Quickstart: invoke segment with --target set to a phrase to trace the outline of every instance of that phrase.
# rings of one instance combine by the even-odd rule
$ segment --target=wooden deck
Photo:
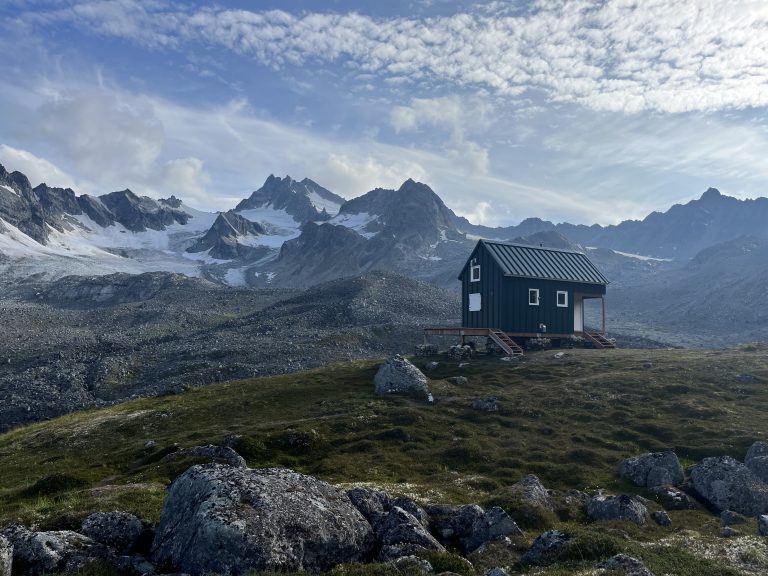
[[[458,336],[463,343],[465,337],[489,337],[506,352],[511,355],[523,355],[523,350],[512,338],[554,338],[561,339],[579,336],[590,342],[593,347],[599,349],[616,348],[615,343],[605,337],[604,332],[590,331],[577,332],[570,334],[546,333],[528,333],[504,332],[500,330],[491,328],[443,327],[431,327],[423,329],[425,339],[430,336]]]

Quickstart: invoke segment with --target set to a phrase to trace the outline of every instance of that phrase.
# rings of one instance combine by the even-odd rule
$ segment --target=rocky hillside
[[[533,354],[512,365],[498,359],[474,359],[464,366],[443,356],[417,360],[434,395],[434,403],[395,394],[374,395],[374,379],[381,361],[340,364],[303,373],[233,382],[71,415],[0,436],[0,522],[4,538],[13,544],[17,571],[49,560],[55,570],[75,569],[90,557],[146,573],[150,561],[174,570],[223,572],[222,562],[241,571],[331,569],[334,574],[419,574],[418,566],[388,563],[407,554],[429,561],[435,572],[452,571],[465,576],[481,576],[496,566],[511,574],[673,574],[683,576],[758,575],[768,570],[768,545],[757,516],[768,510],[768,487],[764,480],[767,447],[760,442],[768,401],[765,345],[708,352],[684,351],[574,350],[557,359],[549,352]],[[56,556],[27,543],[50,540]],[[194,556],[182,553],[189,541],[194,541]],[[333,568],[337,562],[373,563]],[[282,531],[289,514],[293,529]]]
[[[373,273],[354,280],[335,281],[302,294],[287,289],[239,290],[170,273],[92,277],[68,277],[56,282],[20,286],[0,298],[0,318],[6,337],[0,369],[0,390],[6,400],[0,408],[0,430],[79,409],[111,403],[139,395],[155,395],[199,385],[264,374],[284,373],[354,358],[363,358],[410,349],[426,324],[453,324],[458,307],[457,298],[429,285],[389,274]]]

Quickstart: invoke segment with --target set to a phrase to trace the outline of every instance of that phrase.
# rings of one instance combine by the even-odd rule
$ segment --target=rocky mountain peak
[[[237,258],[248,258],[264,252],[263,247],[252,246],[252,239],[266,232],[264,227],[243,217],[234,211],[220,213],[209,230],[191,246],[187,248],[187,252],[194,253],[207,251],[210,256],[217,259],[226,260]]]
[[[701,201],[707,201],[716,200],[720,199],[724,197],[718,189],[711,187],[709,187],[702,195],[700,198]]]
[[[99,196],[99,200],[114,215],[114,219],[130,231],[139,232],[147,229],[162,230],[166,227],[175,223],[185,224],[189,219],[189,215],[182,211],[168,206],[163,205],[146,196],[139,197],[129,189]]]
[[[296,221],[301,223],[313,221],[327,220],[338,212],[345,199],[305,177],[300,183],[289,176],[282,178],[270,175],[265,181],[261,188],[252,193],[250,197],[241,201],[234,210],[241,211],[268,208],[276,210],[282,210],[291,215]]]

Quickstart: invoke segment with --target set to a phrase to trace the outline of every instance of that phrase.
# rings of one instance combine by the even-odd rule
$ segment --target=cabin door
[[[584,328],[584,318],[583,297],[578,295],[574,295],[574,332],[583,332]]]

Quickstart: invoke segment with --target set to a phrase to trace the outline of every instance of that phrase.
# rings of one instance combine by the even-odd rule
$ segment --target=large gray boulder
[[[612,573],[619,573],[625,576],[654,576],[654,573],[649,570],[639,559],[623,554],[618,554],[596,565],[597,568],[609,571]]]
[[[634,498],[627,495],[611,496],[599,494],[591,498],[587,504],[586,511],[588,516],[594,520],[612,520],[631,521],[639,525],[643,525],[647,522],[649,515],[646,506]]]
[[[543,533],[534,540],[531,546],[520,559],[520,564],[524,565],[546,565],[551,564],[557,560],[559,556],[569,548],[572,543],[571,538],[564,533],[557,530],[550,530]]]
[[[400,557],[413,555],[428,550],[445,551],[444,547],[432,536],[416,517],[398,506],[394,506],[382,522],[377,530],[377,537],[381,545],[379,557],[380,561],[390,561]]]
[[[725,510],[731,510],[747,516],[756,516],[763,513],[768,512],[768,485],[758,478],[748,467],[729,456],[721,456],[704,459],[690,468],[690,481],[693,488],[699,495],[720,511]]]
[[[106,548],[83,535],[70,531],[33,532],[19,525],[13,525],[3,530],[2,534],[12,546],[13,554],[13,573],[28,576],[37,576],[54,572],[76,572],[96,559],[105,559],[113,557]]]
[[[648,453],[626,459],[620,464],[619,471],[620,476],[629,480],[638,486],[652,488],[658,486],[682,484],[684,477],[683,469],[674,451]]]
[[[288,572],[303,571],[324,571],[340,563],[365,561],[370,558],[374,541],[371,526],[342,490],[314,478],[284,469],[267,469],[253,470],[213,464],[193,466],[173,482],[165,502],[153,546],[152,559],[160,566],[194,575],[212,572],[238,574],[260,571]]]
[[[522,535],[522,531],[510,516],[502,509],[498,507],[493,507],[486,511],[476,504],[462,506],[432,505],[427,508],[432,530],[444,544],[460,547],[466,553],[472,552],[489,542],[511,536]]]
[[[548,491],[536,475],[529,474],[510,487],[510,492],[518,498],[524,504],[532,507],[545,509],[551,511],[554,509]]]
[[[418,368],[405,358],[399,355],[395,355],[382,364],[374,378],[376,395],[383,395],[395,393],[414,395],[426,399],[430,398],[431,394],[427,384],[427,378]]]
[[[745,459],[745,465],[759,478],[764,482],[768,482],[768,446],[765,442],[757,441],[748,449]]]
[[[0,576],[11,576],[12,570],[13,550],[13,546],[8,539],[3,536],[0,536]]]
[[[83,522],[80,532],[95,541],[111,547],[121,554],[127,554],[131,552],[138,542],[143,530],[142,522],[135,516],[129,513],[117,512],[98,512],[91,515]]]
[[[347,495],[352,503],[358,510],[374,528],[385,518],[392,506],[392,499],[386,492],[374,490],[363,487],[357,487],[348,491]]]

